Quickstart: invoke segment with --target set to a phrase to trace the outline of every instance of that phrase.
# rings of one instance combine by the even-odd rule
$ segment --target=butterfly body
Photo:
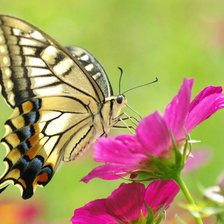
[[[22,191],[22,197],[26,199],[31,197],[37,186],[45,186],[51,179],[61,161],[69,161],[74,159],[82,151],[92,144],[100,136],[107,134],[110,129],[119,119],[120,110],[126,104],[126,99],[122,95],[122,102],[118,101],[116,96],[113,96],[113,91],[106,73],[98,61],[88,52],[82,48],[74,47],[69,47],[65,48],[61,46],[49,36],[36,27],[20,19],[10,16],[0,15],[0,81],[2,94],[6,101],[14,110],[13,115],[5,122],[6,132],[1,142],[6,146],[7,154],[4,160],[6,164],[6,169],[0,180],[0,186],[8,182],[18,185]]]

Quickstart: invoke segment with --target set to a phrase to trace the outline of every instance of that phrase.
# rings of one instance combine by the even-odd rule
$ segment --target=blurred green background
[[[13,15],[28,21],[42,29],[64,46],[74,45],[82,47],[92,52],[102,64],[109,75],[115,93],[118,93],[119,66],[123,67],[124,73],[121,89],[125,90],[133,86],[151,81],[156,77],[160,78],[158,83],[127,93],[128,103],[144,116],[158,109],[163,111],[165,106],[177,92],[184,77],[195,77],[193,92],[193,97],[204,87],[210,85],[224,85],[224,2],[220,0],[211,1],[207,0],[168,0],[164,1],[148,0],[44,0],[33,1],[26,0],[0,0],[0,13]],[[106,197],[119,185],[120,181],[114,181],[108,182],[96,179],[87,184],[78,181],[95,166],[90,152],[85,154],[74,162],[63,164],[49,184],[44,189],[38,188],[33,198],[28,201],[23,202],[18,189],[12,186],[0,195],[0,201],[11,200],[18,202],[22,205],[33,203],[41,207],[41,212],[35,223],[69,223],[75,209],[94,199]],[[199,183],[205,187],[215,184],[218,174],[222,171],[224,151],[223,142],[223,119],[224,111],[220,111],[193,131],[191,135],[193,139],[201,140],[200,144],[194,145],[194,148],[210,147],[213,153],[213,157],[210,163],[198,170],[190,174],[186,174],[185,179],[191,190],[197,192]],[[1,97],[0,122],[0,135],[4,134],[4,123],[11,113]],[[5,150],[1,144],[0,159],[4,158]],[[3,172],[5,166],[0,162],[0,171]],[[113,132],[113,136],[124,131]]]

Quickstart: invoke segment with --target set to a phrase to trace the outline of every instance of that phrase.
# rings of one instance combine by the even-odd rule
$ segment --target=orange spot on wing
[[[31,137],[30,136],[29,141],[31,146],[35,144],[40,138],[40,135],[35,135]]]
[[[37,184],[40,183],[44,183],[48,182],[49,178],[48,179],[48,174],[45,172],[44,172],[38,176],[35,180],[36,185]]]
[[[34,126],[33,127],[35,131],[35,133],[39,133],[40,129],[39,125],[36,123],[32,125]]]
[[[18,180],[23,187],[25,190],[27,186],[26,185],[26,184],[24,180],[20,178],[19,180]]]
[[[33,103],[29,101],[26,102],[22,104],[22,108],[24,113],[30,112],[33,108]]]
[[[40,148],[41,145],[38,143],[36,144],[32,147],[30,148],[26,154],[29,158],[30,160],[34,158],[36,155],[36,154]]]
[[[33,159],[35,157],[37,153],[40,149],[42,145],[41,141],[38,141],[43,138],[43,136],[40,132],[40,134],[35,135],[29,138],[29,140],[31,147],[27,152],[26,155],[31,159]]]

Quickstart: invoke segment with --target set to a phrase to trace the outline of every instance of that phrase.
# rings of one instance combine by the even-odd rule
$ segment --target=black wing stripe
[[[87,136],[94,127],[94,125],[91,125],[85,135],[83,135],[83,137],[79,139],[79,140],[73,148],[70,153],[70,157],[69,157],[70,159],[75,149]]]
[[[45,133],[47,127],[47,124],[43,130],[43,134],[44,132],[46,137],[47,136],[52,137],[52,136],[61,135],[65,134],[66,132],[81,124],[83,122],[89,119],[90,117],[91,119],[91,116],[87,116],[87,117],[81,120],[73,125],[72,125],[64,131],[60,132],[56,132],[58,133],[54,135],[49,135]]]

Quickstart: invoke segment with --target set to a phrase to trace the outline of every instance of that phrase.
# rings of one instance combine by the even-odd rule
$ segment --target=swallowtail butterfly
[[[122,95],[118,96],[114,96],[110,82],[106,73],[101,65],[92,54],[82,48],[76,47],[63,47],[52,38],[38,28],[23,20],[10,16],[4,15],[0,15],[0,82],[2,95],[10,107],[14,109],[12,114],[5,124],[6,132],[1,141],[6,147],[7,154],[4,160],[6,165],[6,169],[0,180],[1,192],[7,187],[6,183],[12,183],[18,186],[21,190],[23,199],[27,199],[32,196],[37,186],[45,186],[52,178],[59,164],[63,161],[72,161],[83,150],[92,143],[100,136],[107,134],[109,130],[119,119],[120,110],[126,103],[126,98]]]

